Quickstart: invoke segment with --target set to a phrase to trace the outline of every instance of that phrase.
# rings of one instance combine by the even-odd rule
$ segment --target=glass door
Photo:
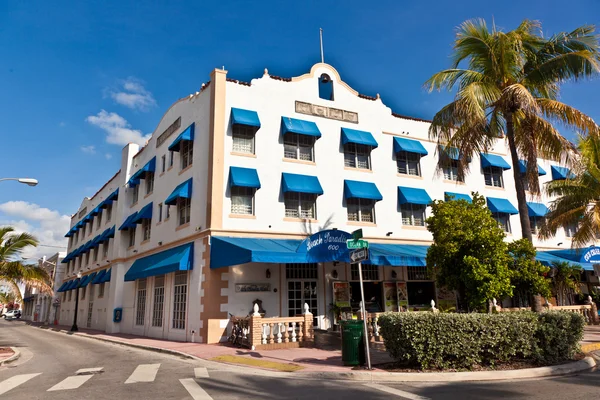
[[[304,310],[304,303],[308,304],[309,310],[313,315],[313,326],[318,326],[318,300],[317,281],[311,281],[289,280],[288,283],[288,316],[294,316],[303,314]]]

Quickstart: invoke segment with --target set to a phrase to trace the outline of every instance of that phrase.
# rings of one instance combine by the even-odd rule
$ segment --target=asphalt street
[[[591,371],[572,376],[537,380],[520,380],[492,383],[411,384],[354,382],[348,381],[295,379],[291,376],[283,378],[250,374],[245,370],[177,357],[50,331],[29,326],[21,321],[8,321],[0,320],[0,347],[15,346],[21,350],[23,356],[14,363],[0,367],[0,399],[155,399],[192,399],[196,400],[225,399],[345,399],[407,399],[411,400],[448,399],[600,399],[600,371]]]

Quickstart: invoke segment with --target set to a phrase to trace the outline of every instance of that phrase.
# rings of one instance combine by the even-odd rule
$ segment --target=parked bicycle
[[[247,325],[247,322],[245,318],[239,318],[229,313],[230,319],[232,326],[232,331],[229,337],[228,341],[234,345],[238,347],[242,347],[242,346],[246,345],[245,338],[244,325]]]

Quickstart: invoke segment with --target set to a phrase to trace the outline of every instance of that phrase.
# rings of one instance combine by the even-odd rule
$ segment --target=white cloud
[[[86,117],[87,122],[104,130],[107,134],[106,141],[111,144],[121,145],[125,145],[129,143],[136,143],[143,147],[152,135],[150,134],[144,135],[141,131],[133,129],[131,127],[127,120],[116,113],[102,110],[96,115]]]
[[[130,77],[121,82],[119,90],[110,90],[110,97],[117,103],[125,106],[131,109],[143,111],[147,111],[152,107],[156,106],[156,101],[151,93],[143,86],[143,82],[133,77]]]
[[[59,251],[66,251],[68,239],[64,237],[70,226],[70,217],[66,215],[62,215],[57,211],[42,207],[36,204],[23,201],[11,201],[0,204],[0,226],[10,225],[15,229],[17,233],[26,232],[33,234],[39,240],[40,244],[47,245],[34,248],[26,248],[21,257],[32,258],[38,258],[44,255],[50,255]]]
[[[108,153],[106,153],[105,156],[106,159],[109,160],[112,158],[112,154]]]
[[[95,154],[96,152],[95,146],[94,145],[90,145],[88,146],[81,146],[80,148],[84,153],[91,154]]]

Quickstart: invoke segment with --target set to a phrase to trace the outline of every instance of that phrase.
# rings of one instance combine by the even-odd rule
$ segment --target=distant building
[[[66,255],[66,252],[58,252],[47,258],[45,257],[38,259],[38,267],[44,269],[50,276],[54,293],[46,293],[41,291],[40,288],[30,285],[26,285],[23,297],[23,309],[22,318],[31,321],[48,323],[52,324],[58,320],[60,309],[60,295],[55,291],[62,283],[66,266],[62,262]]]
[[[472,158],[470,172],[463,181],[457,176],[456,162],[460,154],[450,152],[444,171],[437,171],[439,148],[428,136],[429,121],[396,114],[377,97],[362,95],[342,81],[335,68],[321,62],[301,77],[283,78],[267,74],[245,83],[227,77],[227,71],[216,69],[199,91],[177,101],[168,109],[144,148],[131,143],[123,149],[120,169],[92,198],[85,198],[71,220],[65,276],[58,288],[61,297],[60,324],[73,323],[76,291],[79,287],[78,326],[180,341],[216,342],[225,338],[229,315],[248,315],[257,299],[266,317],[297,315],[307,303],[316,326],[327,329],[333,323],[329,305],[341,299],[354,310],[359,306],[358,272],[345,255],[330,259],[331,252],[345,249],[347,233],[360,228],[371,244],[371,260],[364,264],[365,290],[370,310],[429,307],[431,300],[448,300],[426,273],[425,253],[433,238],[425,225],[431,199],[469,199],[472,191],[480,192],[510,241],[521,237],[512,169],[524,165],[513,166],[504,140],[499,139],[489,153]],[[565,227],[550,241],[533,240],[540,252],[568,249],[575,227]],[[570,172],[553,161],[538,159],[540,183],[566,178]],[[534,233],[550,199],[544,194],[538,199],[530,198],[530,215]],[[302,240],[325,227],[338,230],[308,246]],[[327,246],[320,256],[308,254],[325,242]],[[543,252],[544,263],[563,258]],[[600,252],[585,265],[600,261]],[[397,291],[403,291],[406,299],[398,300]]]

